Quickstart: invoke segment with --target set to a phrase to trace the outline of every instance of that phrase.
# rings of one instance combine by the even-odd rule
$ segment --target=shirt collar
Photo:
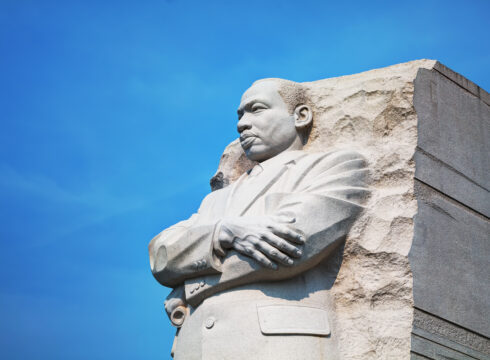
[[[273,165],[280,164],[286,164],[295,160],[301,156],[305,154],[304,151],[298,150],[291,150],[289,151],[285,151],[267,160],[263,161],[260,165],[265,168]]]
[[[255,176],[262,172],[265,168],[274,167],[278,165],[283,165],[288,163],[293,162],[300,157],[305,154],[304,151],[298,150],[293,150],[289,151],[285,151],[281,153],[254,166],[248,173],[251,176]]]

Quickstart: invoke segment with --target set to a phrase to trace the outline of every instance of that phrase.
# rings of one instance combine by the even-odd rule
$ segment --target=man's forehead
[[[240,107],[256,100],[261,100],[263,101],[268,100],[272,101],[282,99],[278,91],[278,85],[273,81],[268,81],[266,80],[253,84],[250,88],[246,90],[241,99]]]

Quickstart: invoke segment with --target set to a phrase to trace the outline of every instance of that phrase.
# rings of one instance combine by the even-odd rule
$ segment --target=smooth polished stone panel
[[[415,80],[414,104],[418,119],[418,150],[416,156],[416,178],[424,182],[473,209],[485,215],[490,217],[490,106],[482,100],[481,96],[487,93],[460,75],[439,64],[435,69],[441,69],[444,73],[434,70],[420,69]]]
[[[415,218],[415,229],[413,245],[409,256],[414,280],[414,302],[416,307],[485,336],[490,337],[490,317],[484,314],[490,314],[490,287],[488,283],[490,276],[490,223],[488,219],[422,183],[416,181],[416,195],[418,199],[418,212]]]

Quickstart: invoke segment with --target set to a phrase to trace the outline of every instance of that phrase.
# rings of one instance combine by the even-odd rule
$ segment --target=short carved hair
[[[308,99],[307,91],[306,87],[299,83],[292,81],[284,79],[278,78],[266,78],[255,81],[254,84],[260,82],[267,81],[271,81],[275,82],[278,86],[278,92],[288,107],[288,111],[292,114],[298,105],[310,105]]]

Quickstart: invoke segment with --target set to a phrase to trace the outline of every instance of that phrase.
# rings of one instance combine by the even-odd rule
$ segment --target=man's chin
[[[252,161],[261,162],[266,160],[271,157],[266,151],[261,151],[257,149],[252,146],[248,149],[244,150],[244,152],[248,159]]]

